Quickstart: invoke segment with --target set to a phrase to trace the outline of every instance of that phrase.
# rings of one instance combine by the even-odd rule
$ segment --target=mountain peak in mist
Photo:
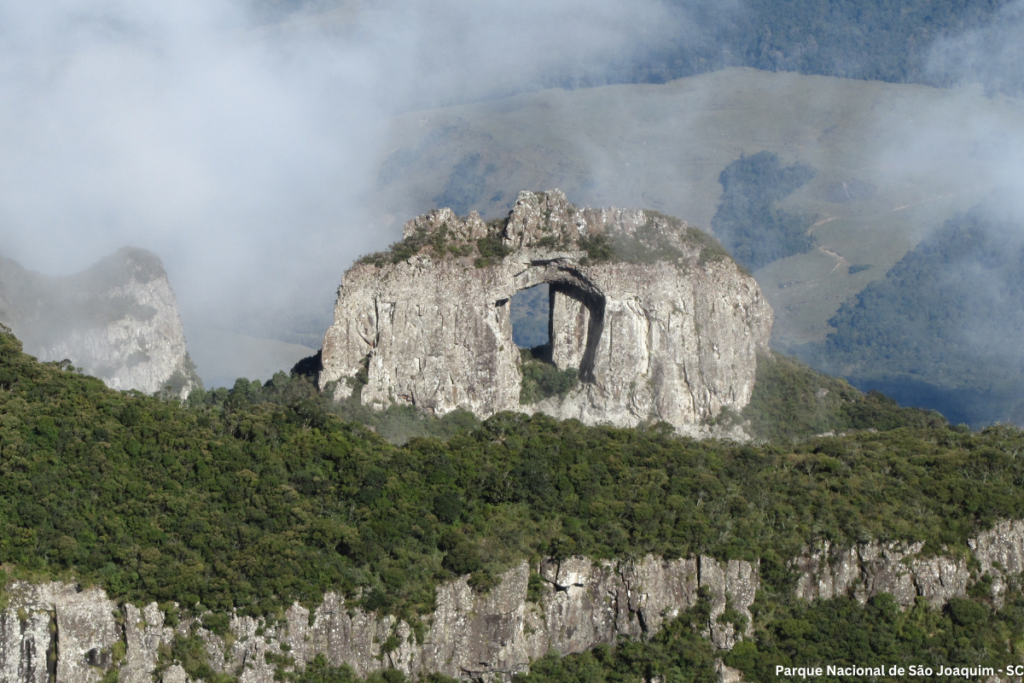
[[[184,397],[200,383],[186,350],[183,330],[174,295],[159,257],[144,248],[124,247],[81,272],[63,277],[53,277],[25,269],[15,261],[0,256],[0,318],[22,341],[26,351],[44,361],[68,360],[81,370],[100,378],[110,387],[152,393],[170,388],[172,394]]]

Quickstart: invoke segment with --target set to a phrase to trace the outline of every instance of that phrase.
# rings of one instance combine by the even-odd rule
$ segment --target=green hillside
[[[905,619],[879,598],[865,608],[841,600],[809,607],[787,598],[785,559],[817,539],[846,544],[873,539],[926,541],[928,549],[965,547],[966,539],[999,519],[1024,517],[1024,501],[1016,491],[1024,463],[1010,455],[1024,448],[1024,433],[1003,426],[975,434],[949,427],[935,414],[903,409],[783,359],[767,359],[750,412],[738,418],[777,428],[794,413],[807,417],[762,446],[675,438],[667,428],[613,429],[506,412],[477,425],[456,415],[434,428],[446,438],[418,437],[399,447],[330,412],[339,408],[319,400],[307,376],[279,374],[265,385],[240,379],[233,389],[194,393],[186,404],[106,389],[100,381],[24,355],[15,337],[0,332],[0,563],[16,576],[70,578],[100,584],[117,600],[177,602],[185,609],[264,615],[296,600],[316,604],[327,589],[344,592],[353,605],[410,619],[432,609],[436,583],[468,572],[476,590],[487,591],[498,573],[523,558],[577,554],[606,559],[656,553],[670,558],[704,553],[721,558],[759,558],[769,591],[759,597],[757,650],[738,648],[729,660],[754,676],[781,656],[796,660],[812,656],[809,624],[839,610],[869,625],[876,612],[893,624]],[[591,655],[599,664],[549,661],[536,675],[565,666],[617,666],[640,656],[654,666],[675,656],[706,668],[689,615],[653,643]],[[985,644],[1020,626],[983,606],[967,610]],[[914,623],[962,625],[955,606],[951,613],[913,612]],[[827,426],[851,429],[843,436],[809,436]],[[343,680],[344,670],[314,670],[308,674]],[[956,648],[944,655],[958,662]],[[932,633],[927,647],[941,644]]]
[[[1024,348],[1019,344],[1024,330],[1024,234],[1018,221],[980,206],[949,221],[910,252],[879,281],[873,282],[852,301],[843,305],[830,322],[837,330],[825,340],[802,349],[802,355],[813,364],[850,377],[856,385],[882,389],[906,403],[938,407],[953,421],[983,424],[998,421],[1024,422]]]

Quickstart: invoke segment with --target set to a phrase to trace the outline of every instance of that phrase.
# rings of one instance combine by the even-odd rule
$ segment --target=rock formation
[[[358,390],[361,402],[381,409],[392,403],[411,404],[438,415],[465,408],[484,418],[500,411],[544,412],[559,418],[627,426],[653,421],[667,421],[684,434],[703,435],[725,407],[738,412],[749,402],[755,378],[757,352],[767,350],[773,314],[753,278],[741,270],[711,237],[683,223],[646,210],[576,209],[558,190],[545,193],[522,192],[507,219],[485,223],[474,213],[463,219],[445,208],[407,222],[404,241],[388,252],[365,257],[344,274],[333,322],[324,339],[320,386],[342,399]],[[513,294],[544,282],[550,284],[550,360],[558,369],[576,368],[581,383],[574,391],[521,406],[521,355],[513,342],[509,311]]]
[[[144,249],[123,248],[80,273],[65,277],[48,277],[25,269],[12,260],[0,258],[0,318],[22,341],[25,351],[44,361],[68,360],[83,371],[100,378],[111,388],[122,390],[135,389],[150,394],[168,387],[183,398],[200,382],[186,350],[185,339],[174,295],[159,257]]]
[[[500,583],[487,594],[475,593],[464,578],[438,588],[436,611],[422,621],[426,628],[418,637],[412,625],[347,607],[343,597],[329,592],[313,613],[297,604],[286,611],[284,622],[265,623],[248,617],[232,618],[229,637],[217,636],[190,619],[182,619],[175,628],[165,624],[165,615],[154,603],[141,608],[112,602],[97,588],[82,591],[59,582],[36,585],[18,582],[8,587],[9,604],[0,614],[0,679],[8,683],[47,683],[55,674],[57,683],[96,683],[111,666],[119,666],[119,680],[125,683],[152,683],[155,672],[164,683],[184,682],[185,672],[159,656],[178,635],[187,636],[195,627],[206,645],[214,671],[237,674],[243,683],[273,683],[276,665],[265,656],[287,652],[299,669],[322,653],[332,665],[348,664],[361,675],[392,666],[408,674],[437,671],[453,677],[480,680],[509,680],[513,674],[528,671],[530,662],[555,649],[563,653],[581,652],[601,643],[614,643],[619,636],[640,637],[656,632],[667,619],[696,604],[698,588],[707,588],[712,603],[709,636],[718,648],[731,649],[738,636],[732,624],[719,621],[728,601],[751,622],[749,609],[758,587],[757,565],[739,561],[719,562],[709,557],[668,561],[649,556],[636,563],[593,562],[582,557],[540,564],[543,587],[536,602],[527,601],[530,568],[525,562],[502,575]]]
[[[16,582],[7,587],[0,619],[0,681],[7,683],[96,683],[115,666],[123,683],[187,683],[187,674],[170,656],[174,636],[196,632],[205,644],[212,670],[238,676],[242,683],[272,683],[277,666],[300,669],[321,654],[333,665],[349,664],[359,675],[391,667],[409,674],[436,672],[467,680],[506,681],[553,648],[566,655],[623,637],[642,638],[654,634],[666,622],[696,603],[699,589],[705,588],[712,606],[706,635],[723,651],[752,633],[751,607],[760,584],[758,563],[733,560],[727,562],[705,557],[669,560],[648,556],[634,562],[593,562],[580,556],[531,567],[525,562],[501,575],[498,585],[485,595],[472,590],[465,577],[438,587],[435,611],[414,625],[347,606],[343,597],[329,592],[313,612],[295,603],[280,619],[266,621],[234,616],[225,636],[213,634],[196,619],[184,617],[172,627],[155,603],[141,607],[115,604],[97,587],[83,590],[67,584]],[[806,600],[852,594],[862,601],[886,591],[906,608],[920,595],[937,607],[953,597],[966,595],[968,584],[987,572],[993,576],[993,598],[998,601],[1005,577],[1024,571],[1024,521],[1005,521],[968,542],[976,563],[950,556],[918,557],[921,546],[871,543],[845,549],[822,546],[792,561],[800,574],[796,593]],[[727,603],[747,620],[743,634],[723,619]],[[531,602],[529,588],[531,571],[541,576],[541,589]],[[738,673],[723,666],[719,671],[724,680]]]

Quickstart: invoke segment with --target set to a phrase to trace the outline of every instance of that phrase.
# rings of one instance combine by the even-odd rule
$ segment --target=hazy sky
[[[73,273],[125,244],[152,249],[164,260],[188,323],[204,314],[223,318],[226,310],[251,311],[301,300],[328,311],[342,272],[358,254],[381,248],[398,236],[398,224],[384,232],[374,208],[363,205],[382,153],[384,126],[392,112],[520,90],[550,75],[590,69],[658,43],[680,20],[657,0],[436,1],[419,3],[351,2],[315,19],[298,14],[272,25],[239,0],[52,0],[41,4],[0,0],[0,253],[47,274]]]
[[[706,27],[689,24],[681,3],[658,0],[441,0],[422,2],[344,2],[316,15],[278,13],[273,23],[242,0],[51,0],[42,4],[0,0],[0,253],[48,274],[73,273],[125,244],[152,249],[163,259],[188,323],[207,317],[231,327],[265,309],[329,311],[341,274],[356,256],[396,240],[401,219],[385,230],[380,208],[366,205],[384,149],[387,118],[394,112],[500,95],[592,72]],[[932,68],[955,82],[981,72],[991,81],[1020,81],[1024,3],[1009,5],[991,27],[945,40],[932,49]],[[942,137],[935,131],[955,121],[956,112],[923,112],[900,149],[878,151],[909,170],[941,162]],[[1006,182],[1019,181],[1018,135],[986,128],[988,122],[971,120],[954,128],[975,127]],[[743,10],[738,2],[713,3],[713,17]]]

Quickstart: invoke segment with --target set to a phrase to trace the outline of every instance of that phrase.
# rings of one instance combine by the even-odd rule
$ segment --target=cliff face
[[[344,398],[364,369],[366,381],[360,396],[362,403],[382,408],[391,403],[412,404],[439,415],[461,408],[485,417],[504,410],[547,413],[560,418],[628,426],[652,420],[669,422],[681,432],[696,435],[708,433],[707,423],[727,407],[738,411],[748,404],[754,381],[757,352],[767,350],[773,315],[753,278],[741,271],[711,238],[679,222],[647,211],[577,209],[559,192],[522,193],[507,219],[486,224],[475,213],[463,220],[446,208],[408,222],[404,246],[392,253],[364,258],[346,273],[339,291],[334,323],[324,337],[321,388],[336,382],[335,397]],[[581,382],[575,391],[525,406],[519,403],[522,378],[520,354],[512,340],[509,300],[517,292],[545,282],[551,287],[551,362],[560,369],[577,368]]]
[[[418,637],[412,625],[349,608],[341,596],[328,593],[314,614],[296,604],[286,611],[284,622],[268,624],[249,618],[233,618],[227,639],[183,619],[175,628],[165,625],[165,614],[153,603],[141,609],[131,605],[118,606],[97,589],[82,591],[64,584],[14,584],[8,588],[9,604],[0,615],[0,681],[47,683],[54,674],[59,683],[96,683],[111,666],[119,666],[121,682],[140,683],[184,681],[185,671],[160,657],[174,639],[196,627],[207,648],[213,670],[239,675],[243,683],[273,683],[275,668],[264,655],[287,653],[299,669],[321,653],[335,666],[346,662],[362,675],[391,666],[407,673],[438,672],[461,679],[506,680],[552,649],[565,653],[582,652],[600,643],[614,643],[618,636],[641,637],[656,632],[664,622],[696,603],[698,589],[705,586],[711,595],[712,617],[707,634],[719,648],[731,648],[738,636],[732,624],[718,621],[728,602],[748,619],[758,584],[757,565],[739,561],[719,562],[711,558],[665,561],[649,556],[636,563],[595,563],[580,557],[540,565],[543,586],[536,602],[527,601],[530,570],[526,562],[504,574],[498,586],[485,595],[472,591],[464,578],[438,588],[436,611],[423,621],[428,626]]]
[[[531,568],[525,563],[505,573],[497,586],[485,595],[472,591],[465,577],[438,588],[435,612],[421,621],[421,628],[346,606],[343,596],[328,593],[313,613],[297,604],[286,611],[282,620],[265,622],[246,617],[233,618],[226,636],[216,635],[186,618],[172,628],[156,604],[138,607],[113,603],[98,589],[81,590],[65,584],[13,584],[7,588],[7,604],[0,614],[0,679],[6,683],[95,683],[112,667],[119,667],[120,680],[129,683],[186,683],[187,673],[168,656],[175,634],[185,636],[195,630],[206,645],[212,669],[240,677],[242,683],[272,683],[276,667],[265,655],[292,658],[282,666],[301,668],[320,653],[333,665],[346,663],[362,675],[391,666],[409,674],[440,672],[459,679],[506,681],[552,648],[564,653],[580,652],[623,636],[640,639],[656,632],[665,622],[696,603],[698,590],[706,587],[712,606],[707,635],[718,649],[730,649],[753,628],[750,609],[760,582],[757,562],[721,561],[705,557],[667,561],[650,556],[636,562],[594,562],[582,557],[543,562],[538,568],[542,583],[533,603],[528,599]],[[902,606],[910,606],[919,595],[936,605],[966,593],[967,583],[985,573],[993,574],[993,595],[998,601],[1004,577],[1024,571],[1024,521],[1003,522],[969,542],[981,573],[969,571],[966,558],[916,556],[921,547],[871,543],[844,550],[823,546],[792,561],[800,576],[796,592],[805,599],[832,597],[850,592],[862,601],[882,592],[891,592]],[[745,634],[721,619],[728,603],[748,620]],[[736,673],[722,667],[723,678]]]
[[[87,373],[101,378],[111,389],[134,389],[151,394],[168,386],[183,398],[200,383],[187,354],[184,335],[173,292],[158,257],[142,249],[124,248],[82,272],[68,277],[49,277],[26,270],[12,260],[0,259],[0,318],[21,340],[26,351],[44,361],[67,360]]]

